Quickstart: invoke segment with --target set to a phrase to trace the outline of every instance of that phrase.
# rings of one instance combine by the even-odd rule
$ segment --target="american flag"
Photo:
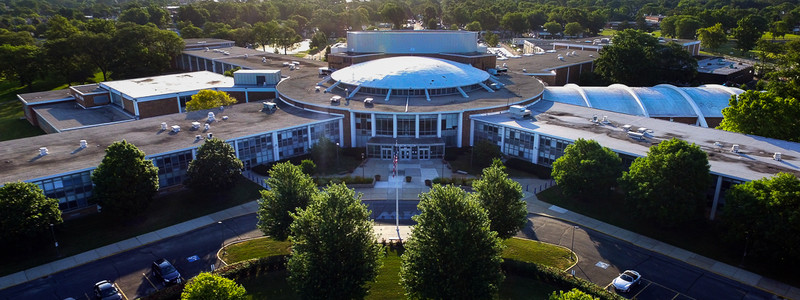
[[[398,160],[398,156],[397,153],[395,153],[393,163],[393,177],[396,177],[396,172]]]

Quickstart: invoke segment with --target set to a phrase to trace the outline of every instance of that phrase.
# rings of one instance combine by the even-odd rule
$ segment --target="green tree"
[[[275,164],[269,171],[269,177],[266,182],[270,189],[260,191],[261,197],[259,202],[258,219],[258,228],[266,235],[278,240],[285,240],[289,235],[289,229],[292,222],[292,218],[290,214],[299,208],[305,208],[311,200],[312,196],[317,193],[317,187],[309,175],[304,174],[299,167],[288,162]]]
[[[613,45],[606,46],[595,61],[595,73],[610,82],[620,83],[632,86],[650,86],[664,82],[691,82],[696,74],[696,61],[688,52],[681,50],[681,46],[671,42],[662,46],[656,38],[646,33],[632,29],[628,29],[617,33],[613,39]]]
[[[737,22],[737,27],[733,29],[733,36],[737,39],[736,46],[743,54],[753,48],[766,30],[768,30],[768,25],[767,21],[764,17],[757,15],[749,15]]]
[[[284,55],[286,55],[288,48],[293,48],[295,44],[299,43],[303,38],[295,32],[291,27],[284,26],[279,27],[277,36],[276,40],[276,44],[284,49]]]
[[[389,2],[384,4],[380,11],[380,15],[386,20],[392,23],[395,29],[402,29],[402,25],[406,19],[406,14],[404,10],[394,2]]]
[[[557,35],[563,31],[561,24],[554,22],[551,21],[544,24],[543,26],[547,32],[551,34],[552,36],[556,36]]]
[[[120,22],[130,22],[135,23],[140,25],[144,25],[150,22],[150,15],[145,7],[132,7],[121,12],[119,19]]]
[[[491,32],[488,32],[484,34],[484,40],[487,46],[491,47],[495,47],[498,45],[499,41],[499,37],[495,34]]]
[[[490,299],[495,296],[504,277],[500,266],[501,262],[502,244],[496,232],[490,230],[490,222],[486,210],[475,200],[470,197],[461,189],[452,185],[446,187],[436,184],[429,192],[421,194],[419,206],[420,214],[411,218],[416,222],[401,258],[401,284],[410,298],[418,299]]]
[[[491,166],[495,158],[499,158],[503,155],[500,151],[500,147],[494,143],[486,139],[482,139],[476,142],[472,150],[471,157],[471,165],[475,168],[482,169]]]
[[[527,222],[527,205],[525,201],[522,201],[523,195],[521,185],[517,182],[509,178],[505,171],[505,167],[499,159],[495,159],[490,167],[483,169],[482,176],[473,182],[472,186],[475,191],[474,196],[487,211],[490,222],[490,230],[498,233],[498,237],[502,239],[507,239],[515,235]]]
[[[188,282],[184,288],[181,295],[181,300],[206,300],[210,299],[221,300],[242,300],[247,299],[245,288],[230,279],[217,275],[205,272],[202,272]]]
[[[474,21],[467,24],[466,23],[465,30],[470,31],[481,31],[482,29],[482,28],[479,22],[475,21]]]
[[[677,37],[676,24],[677,20],[683,16],[678,15],[674,15],[670,16],[664,18],[659,24],[661,31],[661,35],[665,37]]]
[[[584,32],[584,28],[577,22],[566,23],[564,31],[565,35],[570,36],[577,36]]]
[[[100,164],[92,173],[91,177],[94,184],[93,195],[103,209],[115,214],[135,214],[143,211],[149,204],[159,188],[158,169],[151,160],[145,158],[145,153],[132,144],[123,140],[112,143],[106,150],[106,154]]]
[[[375,280],[384,252],[382,246],[375,242],[375,236],[369,210],[360,200],[361,194],[356,195],[354,190],[347,188],[345,184],[330,185],[323,191],[315,195],[306,209],[299,209],[292,216],[294,220],[291,225],[292,254],[287,265],[290,274],[288,280],[302,299],[363,299],[367,292],[367,283]]]
[[[6,78],[11,79],[16,79],[21,86],[28,86],[28,90],[32,89],[31,84],[39,75],[42,71],[44,66],[42,59],[44,51],[40,47],[33,45],[24,45],[14,46],[5,44],[0,46],[0,74]]]
[[[721,219],[727,234],[727,238],[740,244],[745,243],[749,254],[759,258],[772,260],[776,265],[795,265],[799,262],[797,245],[800,244],[800,237],[797,233],[800,228],[800,181],[795,175],[787,173],[778,173],[776,176],[748,182],[732,186],[725,195],[726,202],[723,209],[724,213]]]
[[[755,90],[749,90],[730,99],[729,106],[722,110],[723,119],[718,128],[723,130],[756,135],[778,139],[800,142],[800,120],[796,117],[800,115],[800,103],[797,99],[790,97],[785,98],[776,95],[771,92],[763,92]]]
[[[0,187],[0,229],[0,241],[4,241],[10,243],[19,239],[32,237],[49,229],[51,224],[59,224],[63,222],[59,208],[59,204],[57,199],[47,198],[40,187],[33,183],[21,182],[12,182]]]
[[[711,180],[707,155],[696,145],[674,138],[662,142],[650,148],[646,157],[640,157],[635,160],[628,171],[624,172],[619,182],[626,194],[626,200],[641,218],[652,220],[658,225],[667,226],[682,224],[702,217],[706,194]]]
[[[190,22],[193,26],[198,27],[203,26],[206,22],[209,16],[209,11],[197,5],[183,5],[178,8],[177,18],[181,21]]]
[[[776,21],[771,24],[770,27],[769,31],[772,35],[773,39],[778,38],[782,38],[787,34],[791,32],[791,29],[788,23],[782,20],[778,21]]]
[[[198,93],[192,96],[190,101],[186,102],[186,111],[194,111],[215,108],[222,106],[236,104],[237,100],[224,91],[206,90],[200,90]]]
[[[321,50],[328,46],[328,40],[327,35],[323,32],[320,31],[315,33],[314,34],[311,39],[310,46],[312,49],[316,49]]]
[[[266,51],[266,46],[274,44],[276,40],[277,36],[278,29],[280,25],[274,21],[269,22],[260,22],[255,24],[253,30],[253,36],[255,41],[262,46],[262,51]]]
[[[722,27],[722,23],[716,23],[714,26],[703,28],[698,29],[697,32],[698,39],[701,41],[701,45],[706,48],[711,49],[716,51],[720,47],[728,42],[727,35]]]
[[[78,33],[80,30],[64,17],[59,15],[55,15],[48,20],[47,25],[47,30],[45,34],[48,39],[54,39],[67,38]]]
[[[677,37],[683,39],[694,39],[697,33],[697,31],[701,26],[701,22],[697,17],[691,16],[684,16],[675,22],[675,29]]]
[[[500,23],[503,28],[510,30],[515,34],[519,34],[523,32],[530,27],[527,21],[527,16],[522,12],[509,12],[504,15],[501,20]]]
[[[195,26],[190,23],[180,28],[180,33],[182,38],[186,39],[193,38],[198,38],[203,37],[203,30],[200,28]]]
[[[552,171],[552,177],[565,194],[586,198],[608,193],[622,173],[622,167],[621,158],[610,149],[601,145],[593,140],[578,139],[574,143],[569,145],[565,148],[564,155],[554,161]]]
[[[593,300],[597,299],[586,293],[573,287],[573,289],[567,292],[562,290],[557,292],[555,291],[549,296],[548,300]]]
[[[160,30],[154,26],[140,25],[129,23],[118,24],[117,32],[113,37],[111,44],[115,46],[116,57],[109,68],[116,79],[142,77],[157,74],[161,74],[171,69],[171,64],[178,55],[182,53],[184,46],[183,40],[174,32],[167,30]]]
[[[224,72],[223,73],[224,76],[230,77],[234,77],[234,73],[237,71],[241,70],[241,67],[238,66],[231,69],[227,70]]]
[[[213,138],[207,140],[198,148],[196,158],[190,162],[187,173],[187,178],[186,185],[191,188],[199,190],[224,190],[233,187],[241,174],[243,163],[238,159],[232,146],[220,139]]]
[[[333,166],[337,164],[337,159],[339,150],[337,145],[327,137],[323,136],[311,147],[310,154],[313,161],[322,169],[326,169]]]
[[[300,166],[303,173],[307,175],[311,176],[315,173],[316,169],[316,165],[313,161],[308,159],[305,159],[301,161],[301,165]]]

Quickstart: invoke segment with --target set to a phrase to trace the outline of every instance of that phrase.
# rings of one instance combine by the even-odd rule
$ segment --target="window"
[[[309,148],[308,137],[308,130],[304,127],[298,128],[281,131],[278,132],[279,157],[275,160],[282,159],[307,153]]]
[[[394,132],[393,131],[393,116],[391,115],[380,114],[376,114],[376,136],[393,136]]]
[[[452,114],[443,114],[441,121],[441,127],[442,137],[445,141],[446,146],[451,147],[457,146],[458,124],[458,116],[457,112]]]
[[[155,166],[159,169],[158,173],[159,179],[159,187],[164,187],[182,184],[186,177],[189,163],[193,160],[192,150],[188,150],[155,157],[152,160]]]
[[[438,119],[437,115],[419,115],[419,133],[420,137],[437,137],[437,119]]]
[[[548,166],[552,166],[552,163],[558,158],[563,155],[566,147],[570,142],[563,140],[541,135],[539,142],[538,160],[538,164]]]
[[[66,211],[88,206],[88,200],[92,195],[93,186],[91,180],[91,171],[85,171],[37,181],[31,182],[37,184],[43,191],[46,197],[58,199],[59,203],[59,209]]]
[[[514,129],[507,128],[505,131],[505,135],[503,152],[508,155],[518,157],[528,161],[533,161],[534,143],[535,137],[533,133],[526,132]]]
[[[397,115],[397,133],[398,137],[415,137],[416,117],[415,115]]]
[[[238,150],[237,157],[243,162],[245,169],[250,169],[255,166],[261,164],[274,161],[274,154],[272,140],[272,134],[266,134],[236,141]]]
[[[366,145],[366,141],[371,137],[372,133],[372,125],[371,114],[355,113],[356,142],[358,147],[362,147]]]

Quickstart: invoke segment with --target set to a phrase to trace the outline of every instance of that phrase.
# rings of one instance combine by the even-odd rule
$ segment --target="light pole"
[[[572,240],[570,249],[574,254],[574,238],[575,230],[579,228],[579,226],[575,225],[577,226],[573,226],[572,236]]]
[[[340,145],[337,141],[336,146],[337,162],[338,165],[339,157],[339,147]]]
[[[365,153],[362,152],[361,154],[362,164],[362,178],[365,177],[365,160],[364,162],[365,158]]]
[[[54,242],[55,248],[57,252],[57,256],[60,257],[60,252],[58,247],[59,245],[56,239],[54,232],[54,225],[52,222],[50,225],[51,232]]]
[[[222,227],[222,221],[221,221],[216,222],[220,225],[220,229],[221,245],[221,249],[224,245],[224,227]]]

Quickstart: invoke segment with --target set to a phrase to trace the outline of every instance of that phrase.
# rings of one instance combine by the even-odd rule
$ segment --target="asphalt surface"
[[[623,296],[628,298],[647,299],[776,299],[773,295],[682,262],[644,249],[604,234],[556,219],[537,215],[529,215],[530,221],[519,236],[555,244],[574,249],[579,258],[578,265],[567,271],[614,291],[609,286],[612,280],[621,272],[628,269],[637,270],[643,278],[641,283]],[[257,218],[254,213],[197,229],[184,235],[160,241],[112,256],[43,278],[5,289],[0,291],[0,299],[62,299],[69,297],[80,299],[91,299],[94,282],[106,279],[114,281],[129,300],[141,297],[164,287],[152,275],[149,269],[151,262],[161,257],[169,259],[186,279],[192,277],[203,271],[209,271],[212,265],[220,266],[215,255],[225,241],[261,236],[261,232],[256,229]],[[395,224],[395,201],[365,201],[377,222]],[[412,224],[411,216],[418,214],[416,201],[400,201],[400,223],[404,225]],[[197,256],[197,260],[189,261],[191,256]]]

